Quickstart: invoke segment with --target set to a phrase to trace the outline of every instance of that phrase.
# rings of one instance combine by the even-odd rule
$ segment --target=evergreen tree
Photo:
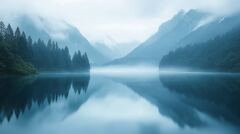
[[[15,32],[15,39],[17,40],[21,37],[21,33],[19,28],[18,26]]]
[[[19,54],[24,60],[29,62],[30,60],[30,55],[29,54],[31,53],[31,49],[29,45],[28,47],[28,44],[25,33],[23,31],[20,38],[20,41],[18,45],[19,45],[19,49],[20,53]]]
[[[31,37],[29,35],[27,41],[27,46],[29,50],[28,56],[29,60],[28,58],[29,62],[33,62],[33,55],[34,57],[33,51],[33,47],[32,49],[33,45],[33,42]]]
[[[4,37],[5,41],[8,43],[13,43],[14,36],[12,28],[10,24],[8,24]]]
[[[0,23],[0,40],[1,42],[4,38],[6,31],[5,25],[1,20]]]

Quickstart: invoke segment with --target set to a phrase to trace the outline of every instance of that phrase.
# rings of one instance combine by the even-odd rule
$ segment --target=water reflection
[[[138,94],[153,104],[158,107],[159,113],[160,114],[174,121],[180,128],[176,129],[172,129],[171,133],[227,133],[232,134],[238,133],[239,129],[240,109],[239,105],[240,99],[240,76],[234,75],[190,75],[191,74],[185,75],[165,75],[160,77],[160,81],[154,78],[152,79],[146,79],[142,78],[143,80],[137,82],[133,79],[132,81],[123,79],[118,80],[126,85]],[[165,133],[169,133],[167,130]]]
[[[123,83],[125,84],[134,91],[146,99],[157,107],[160,113],[161,114],[173,120],[178,126],[183,127],[187,126],[192,127],[199,127],[204,126],[204,121],[200,118],[195,110],[190,106],[184,103],[179,100],[179,94],[174,93],[165,88],[164,87],[160,81],[156,78],[156,79],[149,80],[145,80],[145,83],[140,82],[139,81],[137,85],[136,82],[124,81]]]
[[[58,101],[58,99],[62,97],[67,98],[69,94],[69,91],[72,85],[75,92],[79,94],[83,91],[87,91],[89,80],[90,79],[89,75],[80,75],[70,76],[72,75],[56,76],[50,75],[44,74],[46,75],[42,75],[34,77],[0,77],[0,92],[1,90],[0,99],[0,123],[6,118],[9,122],[11,118],[15,113],[16,118],[19,118],[19,115],[24,113],[27,109],[30,110],[33,104],[37,103],[40,107],[45,101],[49,105],[54,102]]]
[[[240,99],[240,77],[237,75],[211,75],[207,76],[203,75],[186,76],[182,75],[177,75],[175,76],[165,76],[160,78],[164,86],[169,89],[169,90],[182,95],[181,100],[195,109],[204,113],[206,113],[212,117],[220,121],[224,121],[229,122],[236,125],[240,125],[240,109],[239,105]]]
[[[0,125],[0,133],[13,134],[17,133],[24,134],[40,134],[44,133],[63,134],[67,133],[76,134],[80,133],[95,134],[123,134],[158,134],[162,133],[169,134],[199,134],[206,133],[210,134],[214,133],[221,134],[238,134],[239,130],[239,112],[238,101],[239,103],[240,76],[224,75],[191,75],[189,74],[185,75],[181,74],[164,76],[150,75],[140,77],[140,75],[134,76],[127,76],[113,77],[97,75],[91,75],[91,81],[89,81],[89,76],[84,77],[65,75],[52,74],[35,77],[25,78],[1,78],[0,88],[1,90],[0,101],[1,119],[6,119]],[[28,107],[32,109],[29,113]],[[6,121],[7,117],[10,121]]]

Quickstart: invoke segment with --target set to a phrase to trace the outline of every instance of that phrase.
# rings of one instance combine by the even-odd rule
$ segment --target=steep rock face
[[[53,41],[57,41],[59,46],[62,47],[68,46],[70,53],[72,55],[75,51],[79,50],[82,52],[86,52],[90,58],[90,62],[99,64],[108,61],[108,58],[96,50],[89,42],[79,31],[77,28],[64,21],[60,20],[45,18],[37,16],[33,16],[23,15],[16,18],[15,24],[25,31],[27,35],[31,35],[35,41],[39,38],[40,38],[46,41],[51,38]]]
[[[172,51],[180,47],[187,46],[185,45],[204,42],[213,38],[219,35],[221,35],[229,31],[239,25],[240,23],[239,15],[235,15],[227,17],[214,17],[213,15],[195,10],[191,10],[187,12],[182,11],[177,14],[171,19],[161,25],[157,33],[156,33],[145,42],[135,49],[129,54],[125,57],[111,62],[111,64],[130,64],[147,63],[158,64],[162,57]]]

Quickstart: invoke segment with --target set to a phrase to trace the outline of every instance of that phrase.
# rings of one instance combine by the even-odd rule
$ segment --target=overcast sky
[[[136,41],[141,42],[148,38],[152,34],[157,31],[160,24],[168,19],[182,9],[188,10],[189,9],[198,9],[211,12],[215,14],[227,14],[235,12],[240,9],[239,3],[240,4],[239,0],[0,0],[0,15],[6,15],[10,13],[14,14],[17,13],[33,13],[39,14],[45,16],[58,18],[63,19],[68,22],[78,27],[82,34],[88,39],[92,42],[101,41],[105,41],[111,39],[116,41],[120,43]]]

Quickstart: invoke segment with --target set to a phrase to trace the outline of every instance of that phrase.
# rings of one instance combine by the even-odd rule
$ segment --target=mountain
[[[126,56],[123,58],[114,61],[109,64],[127,64],[146,63],[157,64],[162,57],[167,54],[171,51],[189,44],[204,42],[213,38],[219,35],[221,35],[229,31],[240,24],[240,19],[239,15],[234,15],[227,17],[215,17],[214,15],[196,10],[191,10],[187,12],[181,11],[168,21],[162,24],[159,28],[158,32],[155,34]]]
[[[218,36],[224,35],[229,32],[232,32],[233,29],[238,29],[240,24],[240,14],[234,14],[234,15],[223,17],[225,16],[215,18],[215,20],[200,27],[189,34],[183,39],[179,42],[180,47],[181,46],[185,46],[189,44],[193,44],[205,42],[209,40],[213,39]]]
[[[114,60],[115,58],[118,54],[114,53],[114,52],[113,48],[112,48],[107,45],[103,43],[98,42],[93,44],[96,49],[105,56],[108,57],[112,57],[109,59]]]
[[[43,39],[45,41],[49,40],[47,39],[52,39],[53,41],[57,41],[59,46],[63,48],[63,47],[68,46],[71,55],[75,54],[73,53],[79,50],[84,53],[85,51],[88,55],[91,63],[95,63],[97,64],[106,62],[108,59],[107,57],[103,55],[94,48],[85,37],[81,34],[77,28],[62,20],[55,19],[51,18],[46,18],[38,16],[22,15],[17,16],[14,21],[15,26],[19,26],[21,29],[25,31],[27,35],[31,35],[33,39],[33,40],[37,40],[39,38]]]
[[[135,48],[136,48],[136,46],[140,43],[136,41],[132,41],[132,42],[123,43],[113,42],[97,42],[93,44],[96,49],[100,52],[107,57],[108,57],[112,60],[123,57],[125,56]]]
[[[189,45],[171,52],[167,55],[163,57],[160,63],[160,68],[185,68],[197,70],[212,71],[234,72],[239,72],[240,70],[240,45],[239,47],[240,39],[240,24],[239,27],[224,35],[215,38],[215,39],[207,41],[207,42],[193,45]]]

